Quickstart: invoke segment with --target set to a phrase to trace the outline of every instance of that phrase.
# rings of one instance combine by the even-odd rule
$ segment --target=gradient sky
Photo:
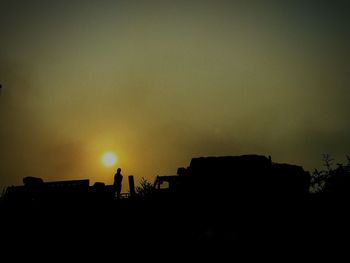
[[[156,1],[35,1],[0,0],[0,82],[3,86],[0,97],[0,186],[22,184],[22,176],[37,176],[47,180],[77,179],[88,178],[93,182],[100,181],[111,184],[116,167],[120,166],[124,175],[134,174],[137,181],[144,177],[152,181],[155,175],[175,174],[177,167],[188,165],[192,157],[214,155],[235,155],[252,153],[271,155],[274,161],[298,164],[309,170],[322,167],[322,153],[329,153],[339,162],[345,162],[345,154],[350,154],[349,86],[350,70],[350,7],[345,1],[298,1],[279,3],[272,1]],[[108,169],[101,165],[100,156],[109,149],[118,155],[118,165]]]

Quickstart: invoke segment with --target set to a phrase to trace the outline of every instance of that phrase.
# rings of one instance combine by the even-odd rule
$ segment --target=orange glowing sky
[[[46,180],[79,179],[83,178],[110,183],[117,167],[121,167],[124,175],[135,175],[136,181],[143,177],[153,181],[154,176],[160,174],[174,174],[178,166],[187,166],[192,157],[212,155],[234,155],[252,153],[271,155],[275,161],[302,164],[307,170],[321,166],[321,155],[327,152],[342,162],[350,146],[350,131],[348,98],[349,82],[349,7],[344,1],[310,4],[308,0],[282,4],[239,1],[137,1],[132,4],[127,1],[0,1],[0,46],[0,82],[3,86],[0,101],[0,185],[20,184],[23,176],[38,176]],[[115,166],[107,167],[101,163],[101,155],[108,150],[114,152],[118,158]]]

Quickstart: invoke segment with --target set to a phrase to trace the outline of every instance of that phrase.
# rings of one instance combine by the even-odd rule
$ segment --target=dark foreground
[[[169,182],[169,188],[165,191],[156,188],[142,196],[118,200],[109,192],[108,187],[89,187],[85,181],[66,184],[36,182],[22,186],[13,188],[8,200],[0,203],[2,255],[12,255],[12,250],[36,257],[47,253],[51,255],[49,259],[59,256],[72,254],[87,257],[92,254],[109,255],[116,261],[123,256],[131,260],[137,257],[144,260],[162,259],[166,261],[176,256],[183,259],[190,255],[206,259],[210,255],[227,259],[246,258],[258,258],[281,255],[279,262],[292,257],[300,261],[306,260],[306,254],[310,259],[330,254],[333,260],[340,255],[349,257],[350,229],[349,201],[350,167],[336,169],[321,194],[309,194],[310,175],[299,166],[273,163],[270,158],[254,155],[247,156],[194,158],[186,169],[180,167],[176,176],[162,176],[157,178],[157,183]]]
[[[151,253],[174,253],[178,255],[182,253],[195,252],[202,256],[219,250],[227,255],[241,255],[251,256],[258,251],[274,254],[278,251],[295,254],[306,253],[319,255],[334,248],[341,250],[349,245],[350,228],[349,226],[348,203],[335,198],[328,199],[323,196],[310,196],[309,198],[286,203],[275,200],[272,205],[263,201],[248,202],[240,205],[236,204],[208,202],[203,203],[198,200],[175,200],[171,198],[138,200],[114,200],[107,204],[94,203],[88,204],[58,204],[49,207],[14,207],[2,206],[1,217],[1,236],[3,247],[21,251],[30,251],[34,254],[49,251],[59,254],[76,253],[121,253],[125,249],[137,250],[149,248]]]

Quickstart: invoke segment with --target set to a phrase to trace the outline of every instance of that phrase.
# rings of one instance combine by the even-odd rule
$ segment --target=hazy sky
[[[299,164],[310,170],[322,166],[322,153],[329,153],[340,162],[345,162],[345,154],[350,154],[349,86],[350,72],[350,7],[345,1],[295,1],[288,3],[236,1],[34,1],[0,0],[0,82],[3,86],[0,97],[0,186],[22,183],[22,176],[38,176],[48,180],[75,179],[90,178],[92,183],[96,181],[111,183],[116,167],[120,166],[124,175],[134,174],[137,181],[143,176],[153,181],[155,175],[176,173],[177,167],[188,165],[192,157],[214,155],[233,155],[253,153],[271,155],[274,161]],[[102,166],[100,158],[105,150],[114,151],[118,156],[118,165],[108,169]]]

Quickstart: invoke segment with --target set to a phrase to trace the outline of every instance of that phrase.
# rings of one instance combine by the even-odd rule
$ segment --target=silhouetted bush
[[[315,169],[313,172],[311,176],[310,191],[313,193],[319,193],[323,192],[325,185],[326,180],[328,179],[333,169],[333,163],[334,159],[328,154],[323,154],[322,161],[323,159],[323,166],[326,168],[321,170]]]
[[[322,170],[315,169],[311,176],[311,192],[315,193],[332,192],[336,192],[338,188],[350,188],[350,184],[348,184],[348,180],[350,183],[350,156],[346,154],[347,160],[347,165],[340,164],[342,163],[337,163],[338,168],[334,168],[333,164],[334,160],[329,154],[323,154],[323,166],[326,168]]]
[[[142,177],[140,182],[140,186],[137,186],[136,189],[136,196],[140,198],[144,198],[150,196],[154,193],[154,188],[153,184],[146,179]]]

